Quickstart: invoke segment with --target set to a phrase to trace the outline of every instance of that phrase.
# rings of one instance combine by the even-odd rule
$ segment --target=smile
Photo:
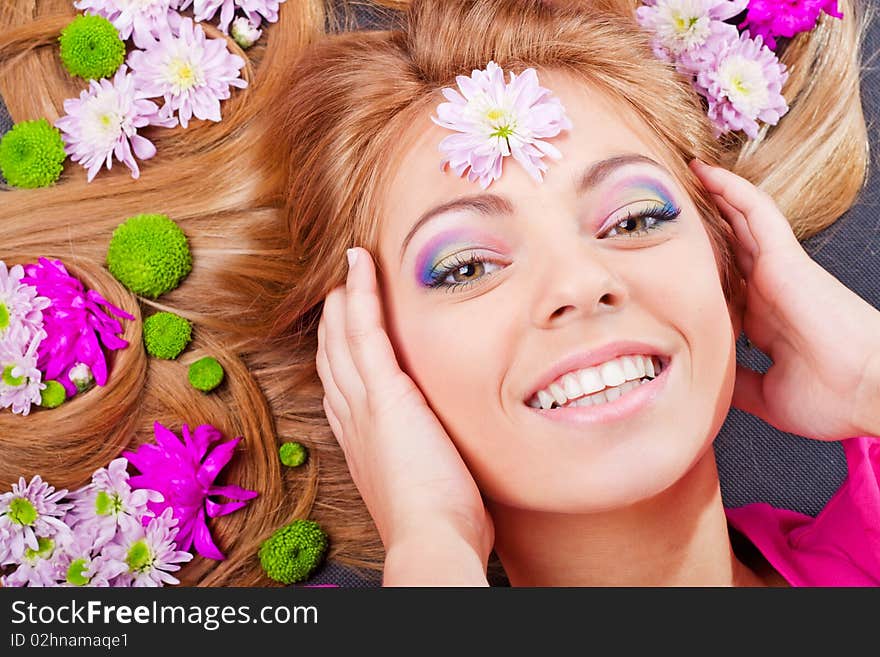
[[[659,376],[664,367],[661,359],[654,355],[635,354],[618,357],[592,367],[571,371],[556,379],[546,387],[539,390],[526,403],[531,407],[545,410],[602,405],[615,401],[641,386],[649,383]]]

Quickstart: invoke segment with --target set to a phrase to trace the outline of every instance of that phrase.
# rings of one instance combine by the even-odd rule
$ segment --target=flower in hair
[[[192,331],[192,326],[189,321],[182,317],[173,313],[163,311],[153,314],[144,321],[142,330],[145,347],[148,353],[155,358],[164,359],[176,359],[191,341]]]
[[[752,140],[758,136],[758,120],[774,126],[788,110],[787,102],[780,91],[788,76],[785,65],[781,63],[773,52],[763,44],[761,36],[751,39],[748,30],[737,39],[728,41],[722,40],[711,42],[700,52],[701,64],[694,81],[694,87],[709,100],[708,115],[713,123],[713,129],[716,137],[731,131],[743,130]]]
[[[45,331],[41,330],[34,334],[28,333],[21,325],[10,328],[0,341],[0,408],[12,407],[12,413],[25,415],[29,414],[31,405],[40,403],[42,390],[47,386],[42,381],[42,373],[38,367],[38,348],[46,336]]]
[[[106,384],[108,373],[107,363],[102,347],[112,351],[125,348],[129,343],[117,335],[123,331],[121,323],[109,314],[134,321],[133,316],[110,304],[99,294],[93,290],[86,291],[81,282],[69,274],[61,261],[40,258],[37,264],[26,265],[23,282],[34,286],[40,294],[49,298],[52,302],[43,312],[44,328],[46,336],[40,345],[38,365],[46,379],[58,380],[72,397],[76,392],[76,387],[69,377],[70,370],[82,362],[88,366],[97,384],[101,386]]]
[[[4,262],[0,259],[0,340],[4,340],[6,335],[15,327],[20,326],[23,330],[23,339],[33,335],[43,328],[43,316],[42,312],[50,303],[50,299],[38,295],[35,287],[21,282],[25,273],[22,265],[17,265],[7,268]]]
[[[213,19],[218,10],[220,11],[220,19],[219,26],[222,32],[227,33],[230,24],[233,20],[236,7],[241,8],[251,22],[258,27],[261,21],[261,16],[269,22],[277,22],[279,5],[286,0],[182,0],[180,4],[180,10],[186,9],[192,4],[195,21],[205,21]]]
[[[120,37],[125,41],[131,37],[137,47],[143,47],[151,37],[156,35],[165,27],[176,29],[180,22],[180,14],[176,11],[179,0],[77,0],[73,5],[88,14],[100,16],[107,19],[118,29]]]
[[[815,27],[822,11],[836,18],[843,18],[843,14],[837,9],[838,0],[789,0],[783,3],[776,0],[750,0],[746,18],[738,27],[742,29],[748,29],[753,36],[762,36],[766,45],[771,49],[776,50],[775,36],[789,38],[800,32],[809,31]]]
[[[4,587],[20,587],[24,586],[41,587],[48,587],[56,585],[56,568],[52,558],[58,548],[58,541],[52,538],[38,536],[37,541],[38,545],[37,549],[26,548],[14,572],[9,575],[0,578],[0,583]]]
[[[238,45],[243,49],[250,48],[260,37],[262,32],[259,28],[260,22],[252,23],[247,17],[238,17],[232,22],[231,29],[231,35]]]
[[[148,508],[148,502],[162,502],[162,494],[154,490],[143,488],[132,491],[127,470],[128,462],[126,458],[117,458],[106,467],[95,471],[89,484],[71,495],[74,505],[70,513],[70,525],[79,531],[87,531],[92,537],[92,543],[95,548],[99,548],[113,539],[119,529],[124,530],[130,526],[143,524],[143,518],[152,518],[154,514]]]
[[[143,50],[135,50],[129,55],[128,62],[132,69],[140,98],[164,98],[165,102],[159,115],[169,119],[176,110],[182,128],[186,128],[192,117],[216,122],[221,120],[220,101],[231,97],[230,87],[245,88],[248,83],[239,76],[245,62],[242,58],[230,53],[225,39],[207,39],[201,25],[194,25],[191,19],[184,17],[176,33],[169,28],[161,30],[157,39]]]
[[[315,521],[299,519],[278,529],[260,545],[258,554],[264,571],[271,579],[286,584],[291,584],[306,579],[322,561],[328,545],[327,535]]]
[[[139,168],[135,157],[142,160],[152,158],[156,152],[155,146],[147,139],[137,133],[138,129],[153,125],[173,128],[177,123],[175,117],[159,117],[159,108],[155,103],[137,96],[132,76],[123,63],[111,81],[105,78],[99,81],[91,80],[89,89],[82,91],[79,97],[65,100],[64,107],[66,114],[54,123],[62,131],[67,152],[73,161],[81,163],[88,171],[88,181],[91,182],[104,163],[110,170],[114,157],[128,167],[135,179],[139,177]]]
[[[561,156],[560,150],[543,139],[555,137],[563,130],[571,130],[571,124],[559,99],[552,96],[550,90],[540,86],[536,71],[529,67],[518,76],[511,71],[509,82],[505,83],[503,70],[491,60],[485,70],[473,70],[471,76],[457,76],[458,89],[444,88],[442,92],[447,101],[437,106],[437,117],[431,117],[436,124],[457,132],[441,140],[439,147],[444,156],[441,167],[448,165],[459,177],[467,173],[468,181],[477,181],[484,189],[501,176],[503,158],[512,155],[534,179],[540,182],[547,165],[542,161],[545,155],[558,160]]]
[[[62,172],[64,160],[66,159],[65,146],[59,131],[48,123],[45,118],[32,121],[23,121],[18,123],[0,139],[0,171],[10,185],[21,188],[36,188],[49,186],[58,180]]]
[[[62,31],[59,40],[61,61],[71,75],[88,79],[98,79],[113,75],[125,59],[125,45],[114,25],[104,17],[95,15],[81,15],[72,20]]]
[[[207,524],[207,519],[229,514],[245,506],[247,502],[258,494],[235,485],[214,485],[221,471],[231,460],[240,438],[218,443],[224,436],[212,425],[201,425],[192,432],[185,423],[182,428],[182,441],[170,430],[156,421],[154,428],[156,444],[141,444],[135,452],[124,454],[141,474],[131,477],[130,484],[133,488],[148,488],[159,492],[165,497],[162,502],[150,502],[147,506],[157,514],[172,511],[175,518],[180,522],[177,542],[181,549],[188,550],[192,546],[204,557],[220,560],[225,557],[214,542]],[[210,498],[225,497],[230,502],[219,502]]]
[[[746,6],[749,0],[657,0],[653,3],[636,8],[636,17],[639,24],[653,32],[652,46],[655,54],[659,59],[666,61],[674,61],[701,47],[711,39],[735,37],[739,34],[735,26],[723,21],[740,13]]]
[[[188,562],[192,559],[192,554],[178,549],[176,539],[178,532],[178,521],[172,516],[171,509],[166,509],[161,515],[151,519],[146,526],[134,525],[122,530],[112,543],[105,547],[102,553],[107,560],[109,566],[121,571],[114,581],[114,586],[155,587],[165,584],[178,584],[179,580],[170,574],[180,569],[180,564]]]
[[[63,539],[69,536],[70,528],[64,523],[62,518],[71,505],[60,501],[67,493],[66,489],[58,490],[45,483],[38,474],[27,483],[22,476],[9,493],[0,494],[0,566],[21,562],[26,556],[26,550],[40,551],[39,538]]]

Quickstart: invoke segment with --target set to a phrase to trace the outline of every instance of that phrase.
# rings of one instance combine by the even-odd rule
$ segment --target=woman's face
[[[623,506],[658,493],[682,477],[710,445],[729,408],[735,369],[734,333],[710,241],[694,205],[657,154],[613,105],[565,74],[544,71],[540,81],[560,98],[574,127],[551,140],[564,154],[560,161],[551,161],[543,183],[537,183],[511,158],[505,159],[502,177],[485,190],[450,171],[440,172],[437,144],[450,132],[431,123],[427,115],[412,129],[416,137],[404,155],[386,197],[378,248],[388,328],[402,367],[411,375],[448,431],[486,498],[507,506],[557,512],[593,512]]]

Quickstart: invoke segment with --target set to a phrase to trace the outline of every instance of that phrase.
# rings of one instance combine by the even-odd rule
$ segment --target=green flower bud
[[[167,359],[176,359],[191,341],[191,323],[184,318],[169,312],[159,312],[145,319],[143,326],[143,334],[145,346],[148,353],[156,358]]]
[[[97,80],[112,76],[124,61],[125,55],[125,46],[115,26],[104,17],[92,15],[81,15],[76,18],[63,29],[59,38],[60,46],[60,58],[65,67],[71,75],[81,77],[88,80],[93,79]]]
[[[41,391],[41,395],[40,406],[46,408],[56,408],[66,401],[66,390],[58,381],[50,380],[45,382],[47,387]]]
[[[281,445],[279,452],[280,460],[285,466],[292,467],[296,467],[302,465],[307,459],[308,453],[305,447],[299,443],[295,442],[288,442]]]
[[[212,357],[205,357],[196,361],[189,366],[188,373],[188,380],[193,387],[204,392],[208,392],[214,389],[222,382],[224,375],[224,370],[218,361]]]
[[[192,257],[185,234],[170,218],[162,214],[141,214],[128,219],[114,230],[107,253],[107,262],[110,273],[135,294],[155,298],[176,288],[192,269]]]
[[[57,181],[61,174],[66,156],[64,143],[59,130],[50,125],[46,118],[32,121],[24,121],[17,124],[0,140],[0,171],[10,185],[21,188],[36,188],[49,186]]]
[[[268,577],[276,581],[287,584],[305,580],[320,563],[325,555],[328,543],[327,536],[316,522],[307,520],[296,520],[291,523],[275,531],[259,548],[259,556],[261,564]]]

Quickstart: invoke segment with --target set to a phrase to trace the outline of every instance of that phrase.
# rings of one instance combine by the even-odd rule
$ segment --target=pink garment
[[[855,437],[843,441],[849,474],[839,489],[816,518],[789,510],[777,509],[765,503],[756,503],[737,508],[726,509],[727,519],[732,526],[749,539],[785,579],[793,586],[880,586],[880,439],[871,437]]]

